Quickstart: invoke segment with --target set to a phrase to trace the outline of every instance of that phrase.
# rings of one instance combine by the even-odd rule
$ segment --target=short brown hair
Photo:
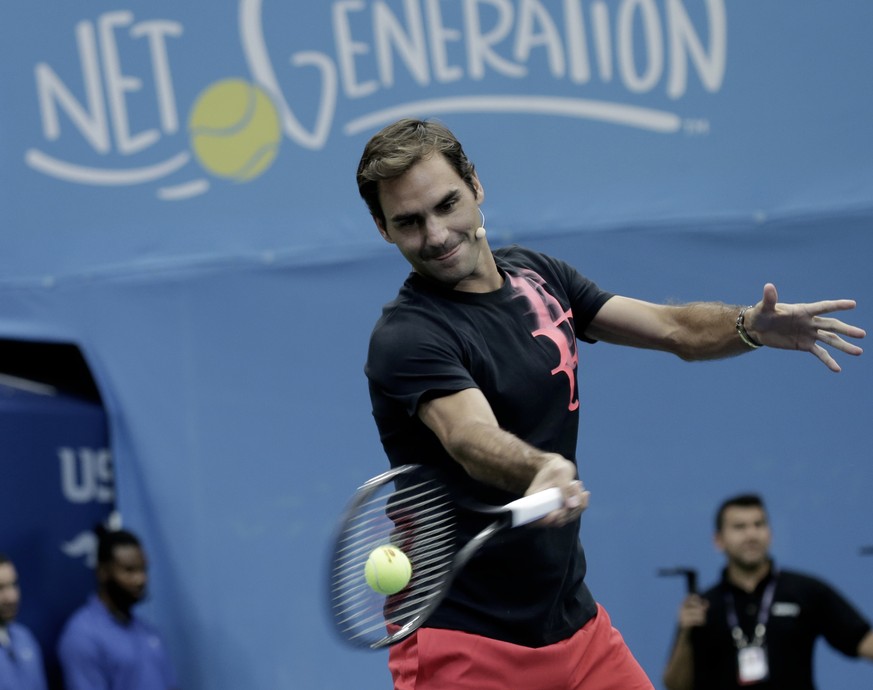
[[[715,521],[716,532],[721,532],[724,522],[724,515],[728,508],[735,507],[748,508],[753,507],[760,508],[766,514],[766,508],[763,500],[760,495],[752,493],[748,493],[731,497],[723,501],[716,514]]]
[[[379,197],[379,182],[398,178],[420,161],[436,153],[442,154],[475,195],[475,168],[465,154],[461,144],[450,130],[439,122],[411,119],[403,119],[387,126],[371,138],[365,147],[357,171],[356,177],[360,195],[366,203],[372,216],[382,223],[386,222]]]

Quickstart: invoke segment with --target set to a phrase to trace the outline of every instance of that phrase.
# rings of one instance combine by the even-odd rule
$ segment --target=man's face
[[[17,616],[20,599],[20,594],[17,571],[11,563],[4,563],[0,565],[0,625],[5,626],[12,622]]]
[[[475,239],[475,231],[481,224],[478,206],[485,196],[477,177],[474,180],[476,190],[475,194],[441,154],[435,154],[417,163],[399,178],[380,183],[380,199],[385,218],[384,224],[376,222],[384,239],[395,244],[416,272],[432,280],[460,290],[475,291],[482,286],[484,255],[491,256],[486,241]]]
[[[120,545],[115,547],[112,561],[101,566],[100,576],[103,587],[116,606],[122,610],[127,610],[144,599],[147,593],[148,575],[148,566],[144,553],[140,547],[133,545]]]
[[[766,513],[759,507],[730,506],[724,511],[721,530],[715,535],[716,546],[725,553],[729,563],[746,570],[753,569],[768,561],[772,536]]]

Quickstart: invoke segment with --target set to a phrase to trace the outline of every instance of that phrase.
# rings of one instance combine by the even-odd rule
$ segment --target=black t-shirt
[[[446,452],[437,438],[417,417],[418,406],[425,400],[471,388],[479,388],[487,398],[501,427],[536,447],[575,460],[579,407],[576,373],[578,355],[576,342],[602,305],[611,297],[567,264],[516,245],[493,252],[505,284],[492,293],[465,293],[444,288],[411,273],[394,301],[386,305],[372,333],[366,369],[375,420],[391,466],[413,463],[436,466],[450,477],[457,490],[481,502],[500,504],[518,497],[472,480]],[[460,573],[445,601],[428,621],[428,626],[457,629],[528,646],[543,646],[569,637],[595,614],[595,604],[584,583],[585,558],[578,538],[578,522],[562,528],[545,529],[528,527],[508,531],[488,543]],[[466,516],[460,523],[460,539],[465,540],[487,524],[488,518]]]
[[[816,639],[821,636],[835,649],[848,656],[857,656],[857,646],[870,629],[870,624],[834,589],[818,579],[794,572],[779,570],[767,624],[765,641],[769,670],[769,680],[752,686],[738,684],[737,651],[728,625],[726,595],[729,590],[733,594],[738,621],[748,640],[753,639],[762,598],[770,577],[764,579],[753,592],[747,593],[724,580],[702,595],[709,601],[706,625],[692,630],[691,639],[694,652],[695,690],[737,690],[741,688],[760,690],[814,690],[813,675],[813,650]]]

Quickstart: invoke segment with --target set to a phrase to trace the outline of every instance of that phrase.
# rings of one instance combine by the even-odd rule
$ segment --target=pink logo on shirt
[[[526,298],[531,307],[531,312],[535,318],[537,326],[531,333],[534,337],[543,336],[552,341],[558,349],[559,357],[559,364],[551,371],[552,375],[566,374],[569,385],[569,399],[568,410],[575,411],[579,406],[576,384],[576,370],[578,359],[575,333],[572,322],[572,313],[570,309],[564,310],[558,301],[544,289],[544,279],[533,271],[524,270],[518,275],[507,275],[516,296]]]

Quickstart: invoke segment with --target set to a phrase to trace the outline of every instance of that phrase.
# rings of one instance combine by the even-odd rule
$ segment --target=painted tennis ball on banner
[[[198,96],[190,112],[188,126],[192,149],[201,165],[212,174],[238,181],[251,180],[265,171],[272,163],[277,153],[282,135],[278,112],[267,92],[260,87],[241,79],[228,79],[213,83]]]
[[[411,579],[412,569],[409,559],[401,550],[391,546],[380,546],[370,553],[365,566],[365,577],[368,584],[373,590],[381,594],[389,595],[397,593],[406,587]]]

